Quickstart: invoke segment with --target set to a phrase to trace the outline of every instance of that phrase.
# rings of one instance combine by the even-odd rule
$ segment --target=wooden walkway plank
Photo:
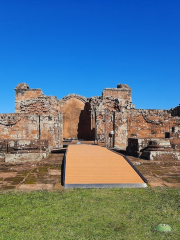
[[[124,158],[124,157],[109,150],[105,148],[99,146],[91,145],[87,145],[69,145],[68,150],[66,155],[65,178],[65,188],[78,187],[88,188],[93,187],[93,188],[114,187],[147,187],[147,185],[140,176],[133,168]]]

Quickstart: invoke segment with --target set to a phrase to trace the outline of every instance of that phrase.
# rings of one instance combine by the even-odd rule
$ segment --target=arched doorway
[[[66,139],[90,139],[94,137],[92,135],[94,131],[91,130],[91,117],[90,106],[86,98],[75,94],[70,94],[62,99],[63,103],[63,107],[61,108],[63,112],[63,138]]]

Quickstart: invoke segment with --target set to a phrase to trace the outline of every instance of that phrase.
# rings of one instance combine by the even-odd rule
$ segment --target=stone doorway
[[[94,135],[94,129],[91,128],[91,116],[90,105],[84,97],[77,95],[74,94],[70,95],[66,96],[68,97],[63,98],[63,109],[62,107],[63,113],[63,139],[83,139],[88,140],[93,139]]]

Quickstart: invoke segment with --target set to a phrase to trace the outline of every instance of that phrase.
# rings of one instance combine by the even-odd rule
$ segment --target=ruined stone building
[[[130,87],[124,84],[118,84],[116,88],[108,88],[104,89],[101,96],[88,98],[74,94],[70,94],[61,99],[51,96],[44,95],[41,89],[32,89],[25,83],[20,83],[15,89],[15,113],[9,114],[0,114],[0,158],[5,158],[8,162],[22,157],[23,151],[31,159],[45,157],[50,150],[54,148],[59,148],[63,146],[63,140],[68,139],[73,139],[96,140],[96,143],[101,142],[107,147],[113,147],[121,149],[129,149],[130,152],[138,152],[147,147],[150,141],[155,141],[152,145],[157,143],[156,139],[164,140],[162,145],[159,149],[166,146],[166,150],[179,151],[180,123],[180,105],[173,109],[167,110],[136,109],[132,102],[132,91]]]

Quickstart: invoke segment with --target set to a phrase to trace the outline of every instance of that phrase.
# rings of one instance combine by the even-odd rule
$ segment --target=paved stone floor
[[[132,156],[128,156],[126,153],[121,151],[121,153],[122,153],[128,157],[128,158],[143,175],[148,181],[149,186],[152,187],[159,187],[157,186],[164,187],[180,187],[180,161],[177,160],[165,159],[162,158],[161,161],[152,161],[140,159]]]
[[[0,190],[9,190],[13,189],[26,190],[59,190],[63,189],[63,187],[61,183],[61,167],[64,154],[62,153],[60,154],[50,154],[49,157],[45,160],[40,161],[36,162],[12,163],[0,163]]]
[[[8,163],[0,162],[0,190],[35,190],[60,190],[64,189],[61,183],[61,168],[63,157],[63,153],[59,153],[57,154],[52,154],[46,159],[42,161],[37,162],[15,163]],[[140,159],[130,156],[128,156],[129,159],[143,175],[148,181],[150,187],[158,187],[156,186],[165,187],[180,187],[180,161],[165,160],[157,161],[149,161]],[[125,152],[122,153],[125,154]]]

